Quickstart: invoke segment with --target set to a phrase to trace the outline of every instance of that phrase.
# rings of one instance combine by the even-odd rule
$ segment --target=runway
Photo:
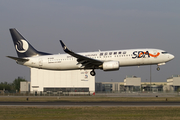
[[[84,107],[82,106],[87,107],[95,106],[104,107],[134,107],[132,106],[137,107],[154,107],[152,106],[157,107],[180,107],[180,102],[167,102],[169,101],[163,102],[108,102],[110,101],[106,102],[102,101],[104,102],[0,102],[0,106],[30,106],[35,107],[33,106],[42,107]]]

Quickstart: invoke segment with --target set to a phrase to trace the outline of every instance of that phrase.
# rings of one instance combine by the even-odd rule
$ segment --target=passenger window
[[[121,54],[121,52],[117,53],[120,54]]]
[[[118,52],[114,52],[114,55],[118,54],[116,53]]]
[[[112,55],[112,52],[109,52],[109,55]]]

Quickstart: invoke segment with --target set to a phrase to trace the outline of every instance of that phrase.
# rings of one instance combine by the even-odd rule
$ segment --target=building
[[[33,93],[42,94],[47,94],[51,93],[56,94],[93,94],[95,91],[98,92],[141,92],[139,91],[146,92],[150,92],[148,91],[157,92],[180,91],[180,75],[174,75],[171,77],[167,79],[167,83],[165,82],[150,82],[152,83],[146,82],[141,82],[141,78],[140,77],[132,76],[126,76],[126,77],[123,82],[96,82],[95,84],[95,76],[92,76],[89,74],[90,70],[82,70],[62,71],[43,70],[41,69],[31,68],[31,82],[21,82],[20,87],[20,91],[23,93],[29,92]]]
[[[95,91],[98,92],[117,92],[122,91],[120,90],[124,88],[124,83],[122,82],[96,82],[95,85]]]
[[[126,91],[140,91],[141,89],[141,78],[140,77],[132,76],[126,76],[126,78],[124,80],[124,86]]]
[[[148,91],[156,92],[160,92],[164,91],[163,88],[165,85],[166,87],[166,82],[150,82],[152,83],[148,82],[142,82],[141,84],[141,88],[143,92]]]
[[[167,91],[180,91],[180,75],[172,75],[172,77],[168,78],[167,81],[167,86],[164,86],[164,90]]]
[[[30,82],[28,82],[22,81],[24,82],[20,82],[20,92],[23,93],[30,92]]]
[[[141,78],[134,76],[126,76],[126,79],[125,77],[124,82],[96,82],[95,85],[95,91],[98,92],[120,92],[135,91],[140,91],[141,87]]]
[[[125,77],[124,82],[96,82],[95,85],[95,91],[98,92],[142,92],[140,91],[145,92],[150,92],[148,91],[155,92],[163,92],[164,90],[164,86],[168,86],[166,84],[168,83],[164,82],[141,82],[141,78],[140,77],[132,76],[126,76],[126,79]]]
[[[42,94],[49,93],[64,94],[78,94],[82,93],[85,94],[85,93],[89,94],[93,94],[95,91],[95,77],[90,75],[90,70],[80,70],[62,71],[45,70],[41,69],[31,68],[31,72],[30,76],[31,76],[30,92],[33,93]],[[26,89],[22,87],[21,89],[22,93],[23,91],[28,89],[27,87]],[[22,83],[22,85],[24,84],[25,86],[25,83]]]

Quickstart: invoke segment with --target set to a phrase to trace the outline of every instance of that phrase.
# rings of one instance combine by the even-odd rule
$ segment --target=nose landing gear
[[[160,69],[159,65],[158,67],[157,65],[157,71],[161,70]]]

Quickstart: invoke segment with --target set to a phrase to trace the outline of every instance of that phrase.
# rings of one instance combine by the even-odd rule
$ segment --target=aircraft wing
[[[30,60],[28,59],[20,58],[9,56],[7,56],[7,57],[17,61],[20,61],[25,62]]]
[[[62,40],[60,40],[60,42],[62,46],[64,51],[74,57],[77,58],[78,64],[81,64],[86,67],[93,67],[98,66],[103,64],[103,61],[102,61],[95,59],[84,56],[76,53],[68,49],[66,45],[64,44]]]

